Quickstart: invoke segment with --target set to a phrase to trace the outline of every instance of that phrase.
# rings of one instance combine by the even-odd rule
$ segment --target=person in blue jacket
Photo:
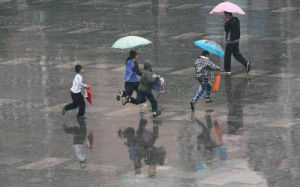
[[[139,69],[139,67],[137,62],[138,56],[136,51],[132,50],[131,50],[125,64],[126,65],[126,69],[124,77],[125,81],[125,89],[124,91],[120,91],[117,97],[118,102],[120,99],[120,97],[124,97],[128,96],[131,97],[134,91],[138,92],[139,82],[139,78],[137,77],[142,75],[142,73]],[[125,100],[122,100],[122,104],[124,105]]]

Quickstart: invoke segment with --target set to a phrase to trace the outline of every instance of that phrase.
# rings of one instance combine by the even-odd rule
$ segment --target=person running
[[[151,102],[153,116],[154,118],[160,115],[161,113],[162,112],[158,111],[157,102],[152,92],[153,85],[159,80],[160,76],[153,73],[152,70],[152,65],[150,62],[146,62],[144,65],[144,69],[143,73],[141,77],[140,84],[138,90],[137,98],[135,98],[127,96],[124,103],[125,104],[129,102],[136,105],[146,102],[146,98],[147,99]]]
[[[240,22],[238,18],[233,16],[232,13],[228,12],[224,12],[224,26],[226,34],[226,46],[225,51],[224,66],[224,70],[226,75],[231,75],[231,54],[232,56],[232,53],[236,60],[237,60],[245,67],[247,74],[250,70],[250,62],[247,61],[241,54],[239,50],[240,30]]]
[[[192,111],[196,110],[195,109],[195,105],[198,100],[205,91],[205,98],[207,103],[209,103],[213,101],[210,96],[212,87],[209,81],[209,79],[213,70],[217,71],[221,71],[221,68],[216,65],[209,60],[210,54],[208,51],[203,51],[202,53],[202,57],[201,55],[200,58],[195,61],[195,78],[200,82],[200,86],[196,94],[193,98],[191,104],[190,102]]]
[[[138,58],[137,53],[136,51],[131,50],[125,64],[126,65],[126,69],[124,77],[125,81],[125,89],[124,91],[120,90],[116,98],[119,101],[121,97],[132,96],[133,92],[134,91],[138,92],[139,81],[138,76],[141,76],[142,74],[142,73],[139,69],[139,67],[137,61]],[[124,105],[125,100],[123,98],[122,103]]]
[[[76,65],[75,68],[76,75],[73,81],[73,85],[71,89],[71,95],[73,102],[63,107],[62,114],[63,116],[68,110],[72,110],[78,107],[79,107],[79,111],[77,115],[78,118],[81,119],[87,119],[87,117],[85,117],[85,103],[84,98],[81,93],[81,90],[84,88],[89,88],[90,86],[82,82],[83,80],[83,76],[84,70],[82,66],[83,65]]]

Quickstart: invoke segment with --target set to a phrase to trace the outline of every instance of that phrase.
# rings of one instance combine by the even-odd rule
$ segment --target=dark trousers
[[[238,43],[228,44],[226,45],[225,54],[224,64],[224,68],[225,72],[230,72],[231,70],[231,54],[232,56],[232,53],[236,60],[238,60],[245,68],[247,64],[247,60],[242,56],[239,50],[239,43],[237,42]]]
[[[139,91],[137,95],[137,98],[136,99],[131,97],[131,101],[130,102],[137,105],[142,103],[146,102],[146,98],[147,99],[150,101],[152,108],[152,112],[157,112],[157,103],[156,99],[155,99],[153,94],[151,92],[149,93],[141,92]]]
[[[125,82],[125,91],[123,93],[122,97],[130,96],[131,97],[133,93],[133,91],[134,91],[138,92],[139,82]]]
[[[71,103],[65,106],[65,109],[66,111],[74,109],[78,107],[79,107],[79,111],[77,116],[80,117],[80,116],[84,116],[85,112],[85,103],[84,98],[81,93],[75,93],[71,92],[71,96],[73,101],[73,103]]]

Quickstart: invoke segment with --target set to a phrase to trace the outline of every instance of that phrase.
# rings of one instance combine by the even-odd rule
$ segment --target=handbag
[[[91,88],[89,88],[85,89],[85,91],[84,96],[89,103],[92,104],[92,93]]]
[[[165,87],[165,82],[164,78],[160,78],[153,86],[152,89],[155,91],[161,91],[159,92],[164,93]]]
[[[221,79],[221,75],[222,74],[218,73],[215,78],[214,84],[213,87],[213,92],[215,93],[219,91],[220,83]]]

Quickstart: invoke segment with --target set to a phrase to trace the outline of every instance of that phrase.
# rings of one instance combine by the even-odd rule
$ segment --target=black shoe
[[[251,67],[250,69],[251,63],[249,62],[247,62],[246,67],[246,72],[249,73],[251,69]]]
[[[121,96],[119,95],[117,95],[116,98],[117,101],[120,101]]]
[[[190,103],[192,112],[196,111],[195,110],[195,103],[191,102]]]
[[[153,113],[153,118],[155,118],[160,115],[161,115],[161,111],[157,111],[154,115]]]
[[[211,99],[206,99],[206,103],[210,103],[214,101]]]

